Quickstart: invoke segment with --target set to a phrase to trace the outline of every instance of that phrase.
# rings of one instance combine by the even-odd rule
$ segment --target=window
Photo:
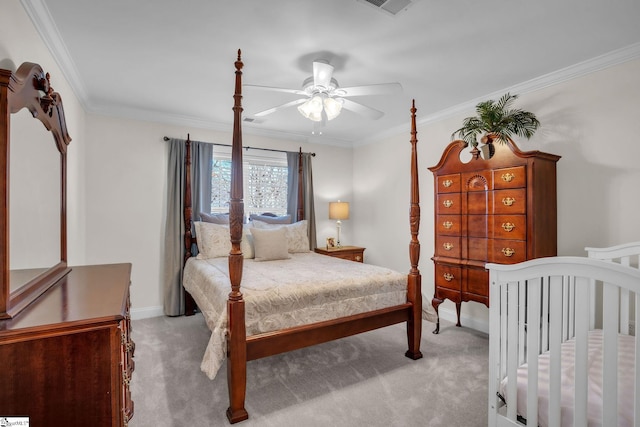
[[[268,212],[284,216],[287,212],[287,190],[288,170],[286,157],[284,153],[269,152],[266,156],[243,154],[244,211],[246,215]],[[212,162],[211,189],[211,213],[227,212],[229,208],[231,172],[231,157],[229,153],[219,152],[214,152]]]

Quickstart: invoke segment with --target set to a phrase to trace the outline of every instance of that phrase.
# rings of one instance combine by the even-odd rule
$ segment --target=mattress
[[[245,312],[247,336],[323,321],[393,306],[405,303],[407,299],[406,285],[407,275],[382,267],[340,259],[310,252],[291,254],[291,259],[261,262],[245,258],[241,287],[245,302]],[[226,345],[227,319],[226,303],[231,287],[228,275],[228,258],[222,257],[204,260],[191,258],[186,263],[183,278],[183,286],[192,295],[203,315],[208,326],[212,333],[200,367],[212,380],[224,361]]]
[[[635,336],[619,335],[618,346],[618,404],[619,408],[618,421],[619,426],[633,426],[634,366],[634,356]],[[602,330],[593,330],[588,334],[588,427],[602,426],[601,420],[602,416]],[[575,349],[574,340],[568,340],[561,345],[561,425],[573,425],[573,418]],[[539,356],[538,361],[539,390],[538,405],[538,419],[540,427],[547,427],[549,418],[548,408],[549,402],[549,376],[550,360],[549,353],[545,352]],[[517,371],[518,382],[517,391],[517,414],[527,419],[527,364],[523,364]],[[501,382],[500,391],[501,396],[506,396],[507,377]]]

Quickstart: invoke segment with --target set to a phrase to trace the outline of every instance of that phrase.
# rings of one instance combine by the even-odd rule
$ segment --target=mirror
[[[66,149],[71,139],[67,133],[61,97],[51,88],[49,75],[44,73],[39,65],[32,63],[23,63],[16,72],[0,69],[0,165],[4,182],[0,186],[1,198],[5,201],[0,220],[0,241],[2,245],[0,276],[0,319],[11,318],[15,316],[70,271],[66,262]]]
[[[29,111],[24,108],[11,116],[9,177],[10,189],[9,195],[10,279],[10,290],[14,292],[60,261],[60,155],[51,135],[42,124],[34,120]]]

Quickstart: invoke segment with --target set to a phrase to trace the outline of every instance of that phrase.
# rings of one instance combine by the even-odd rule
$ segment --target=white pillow
[[[200,221],[194,223],[197,242],[199,252],[196,259],[207,259],[219,257],[227,257],[231,250],[230,233],[229,226]],[[244,258],[254,258],[254,250],[251,241],[251,237],[243,226],[241,246]]]
[[[275,228],[263,229],[253,228],[251,231],[254,241],[255,253],[255,261],[263,261],[289,259],[286,231],[282,228]]]
[[[292,224],[270,224],[257,220],[253,220],[253,225],[254,229],[269,229],[282,228],[286,230],[286,234],[288,246],[288,253],[297,253],[310,252],[308,233],[308,225],[307,220],[302,220]]]

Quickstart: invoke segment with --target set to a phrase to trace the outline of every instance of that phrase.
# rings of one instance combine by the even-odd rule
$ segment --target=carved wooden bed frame
[[[243,110],[241,103],[242,69],[241,51],[235,62],[234,124],[233,128],[231,194],[229,217],[231,248],[228,260],[231,289],[227,300],[228,322],[227,345],[227,376],[230,404],[226,412],[229,422],[234,423],[248,419],[248,414],[244,406],[246,390],[246,365],[249,361],[314,345],[403,322],[407,323],[408,349],[405,354],[408,358],[416,360],[422,357],[420,350],[422,305],[421,292],[421,275],[418,268],[420,245],[418,238],[420,215],[416,139],[416,110],[414,101],[411,108],[411,189],[410,218],[411,238],[409,250],[411,268],[407,278],[407,300],[404,304],[340,318],[247,337],[245,323],[245,305],[240,288],[243,268],[243,256],[240,247],[244,215],[243,190],[241,114]],[[188,144],[185,165],[185,183],[184,208],[186,260],[191,256],[191,246],[195,241],[191,231],[192,214],[190,180],[190,153]],[[186,292],[187,314],[192,314],[195,304],[192,297]],[[300,188],[298,211],[300,217],[303,215]]]

